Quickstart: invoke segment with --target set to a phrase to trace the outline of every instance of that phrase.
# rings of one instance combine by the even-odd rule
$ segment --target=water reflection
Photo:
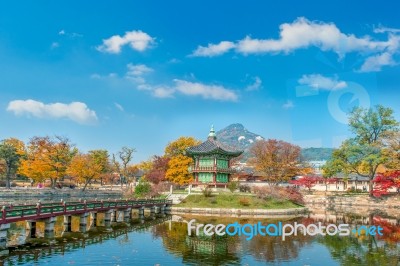
[[[26,231],[26,223],[22,222],[12,224],[9,233],[8,247],[12,247],[8,256],[3,257],[3,265],[21,265],[46,263],[50,265],[64,264],[89,265],[111,264],[128,265],[282,265],[376,265],[383,266],[399,265],[400,251],[400,228],[399,219],[382,213],[369,213],[367,216],[323,210],[323,212],[316,211],[306,216],[281,219],[241,218],[194,216],[180,216],[166,217],[161,220],[151,218],[142,223],[135,219],[132,224],[117,223],[111,228],[94,226],[92,218],[88,216],[88,230],[80,233],[79,218],[73,218],[71,226],[73,232],[66,232],[62,217],[56,220],[54,238],[41,238],[45,226],[38,221],[36,239],[32,239]],[[225,224],[237,222],[243,225],[247,223],[254,224],[260,221],[264,224],[281,222],[293,224],[295,222],[306,225],[320,222],[324,224],[333,223],[347,223],[356,228],[364,224],[381,226],[384,230],[384,236],[375,237],[363,234],[348,236],[305,236],[301,234],[288,237],[283,241],[280,237],[256,235],[252,240],[247,241],[245,236],[188,236],[186,222],[195,219],[200,223]],[[97,225],[102,224],[104,217],[98,216]],[[22,246],[17,246],[22,243],[27,243]]]

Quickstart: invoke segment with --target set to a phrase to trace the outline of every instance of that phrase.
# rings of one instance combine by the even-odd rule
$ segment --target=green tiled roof
[[[216,153],[224,154],[234,156],[234,157],[238,156],[244,152],[241,150],[236,150],[233,148],[226,146],[222,144],[216,140],[211,138],[208,139],[208,140],[196,146],[190,147],[186,150],[189,156],[190,155],[202,155]]]

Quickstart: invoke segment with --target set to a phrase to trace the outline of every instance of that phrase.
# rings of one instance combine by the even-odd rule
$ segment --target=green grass
[[[181,203],[175,206],[179,207],[212,208],[226,208],[249,209],[280,209],[297,208],[302,206],[298,205],[287,200],[282,200],[270,199],[266,200],[260,199],[254,196],[245,196],[234,194],[221,194],[217,195],[213,195],[210,197],[206,197],[203,195],[190,195]]]

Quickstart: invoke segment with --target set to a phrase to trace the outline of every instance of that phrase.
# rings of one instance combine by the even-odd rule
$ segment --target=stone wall
[[[236,216],[245,215],[252,215],[271,216],[275,217],[281,215],[297,215],[307,213],[307,208],[302,208],[280,209],[245,209],[223,208],[202,208],[180,207],[171,207],[171,214],[183,214],[181,213],[189,214],[193,213],[194,214],[204,214],[227,215],[238,215]]]
[[[35,204],[39,199],[42,202],[54,202],[59,201],[62,199],[66,201],[76,201],[80,199],[94,200],[95,198],[100,199],[118,199],[123,196],[121,191],[112,191],[92,190],[88,190],[83,192],[78,189],[0,189],[0,205],[15,204],[21,204],[25,203],[30,204]]]
[[[400,197],[396,196],[385,198],[372,198],[365,194],[359,195],[345,195],[318,193],[320,194],[304,195],[305,204],[312,213],[323,213],[327,211],[332,211],[336,213],[351,213],[366,216],[372,213],[383,213],[386,215],[393,217],[400,217]]]

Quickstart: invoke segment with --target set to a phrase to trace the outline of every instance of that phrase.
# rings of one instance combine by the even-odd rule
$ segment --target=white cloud
[[[344,81],[340,81],[337,76],[331,77],[326,77],[319,74],[312,74],[310,75],[303,75],[298,81],[299,84],[306,85],[315,89],[330,90],[337,90],[342,89],[347,87],[347,83]]]
[[[299,49],[303,49],[311,47],[316,47],[323,51],[332,51],[339,55],[339,59],[344,57],[348,53],[357,53],[366,56],[381,54],[381,57],[387,57],[383,53],[387,52],[391,54],[397,53],[399,49],[400,38],[396,33],[400,32],[396,29],[385,28],[375,29],[375,32],[384,33],[388,33],[386,40],[375,40],[369,36],[357,37],[353,34],[344,34],[334,23],[330,23],[315,21],[310,21],[302,16],[291,23],[284,23],[280,25],[279,38],[275,39],[258,39],[247,36],[243,39],[236,42],[222,41],[217,44],[209,44],[206,47],[200,46],[193,52],[192,56],[203,56],[208,57],[220,55],[227,52],[232,49],[235,49],[237,53],[243,54],[284,53],[289,53]],[[375,67],[363,68],[372,71],[378,71],[380,68]]]
[[[368,57],[365,61],[361,67],[359,71],[362,72],[380,71],[383,66],[397,65],[396,64],[396,63],[393,59],[392,54],[388,52],[384,52],[384,53]]]
[[[141,64],[134,65],[130,63],[127,66],[128,70],[126,74],[129,77],[136,76],[140,76],[146,73],[152,72],[153,70],[153,69],[146,66],[147,65]]]
[[[90,78],[93,79],[111,79],[116,78],[119,76],[115,73],[110,73],[106,75],[101,75],[97,73],[94,73],[90,75]]]
[[[256,142],[257,141],[263,140],[263,137],[259,136],[256,136],[255,140],[256,138]]]
[[[381,26],[374,29],[375,34],[376,33],[388,33],[386,32],[395,33],[400,33],[400,29],[385,27]]]
[[[200,96],[205,99],[210,99],[228,101],[237,101],[238,96],[233,90],[227,89],[222,86],[214,85],[206,85],[201,83],[185,81],[185,80],[174,79],[175,85],[175,90],[183,94],[191,96]]]
[[[246,90],[249,91],[254,91],[260,89],[262,86],[262,80],[257,76],[255,77],[254,78],[254,83],[246,87]]]
[[[51,49],[54,49],[59,47],[59,43],[57,42],[53,42],[51,45]]]
[[[192,54],[192,56],[208,57],[217,56],[225,53],[236,46],[233,42],[225,41],[223,41],[217,44],[207,44],[209,45],[205,47],[203,46],[198,46],[198,47]]]
[[[82,124],[93,124],[98,120],[95,111],[89,109],[85,103],[79,102],[72,102],[68,104],[60,103],[55,103],[45,104],[41,102],[29,99],[27,100],[15,100],[8,103],[7,111],[12,112],[18,116],[26,115],[27,116],[32,116],[40,118],[67,118],[75,122]]]
[[[288,100],[287,102],[282,105],[282,108],[286,109],[290,109],[294,108],[294,105],[292,101]]]
[[[173,95],[175,91],[173,88],[161,87],[156,87],[153,91],[153,96],[159,98],[173,98]]]
[[[162,84],[152,84],[146,79],[146,74],[155,71],[143,64],[132,65],[134,64],[128,64],[127,67],[128,69],[126,73],[125,78],[133,82],[138,90],[145,90],[150,92],[154,97],[161,98],[173,98],[176,93],[180,93],[185,95],[194,96],[199,96],[205,99],[209,99],[227,101],[237,101],[238,95],[233,91],[222,86],[214,85],[208,85],[196,82],[191,82],[183,80],[175,79],[173,80],[173,84],[166,85]]]
[[[149,48],[152,43],[154,43],[155,39],[146,33],[140,30],[138,31],[134,31],[126,32],[123,36],[117,35],[112,36],[107,39],[103,39],[103,44],[97,47],[97,50],[103,52],[116,54],[120,53],[123,46],[128,45],[133,49],[137,51],[142,52]]]
[[[116,108],[122,112],[124,112],[124,110],[123,106],[118,103],[115,102],[114,104]]]
[[[69,37],[70,38],[83,37],[83,35],[78,33],[72,32],[67,32],[63,29],[59,31],[58,34],[58,35],[63,36]]]
[[[239,136],[238,139],[239,143],[240,141],[245,139],[245,136]]]

